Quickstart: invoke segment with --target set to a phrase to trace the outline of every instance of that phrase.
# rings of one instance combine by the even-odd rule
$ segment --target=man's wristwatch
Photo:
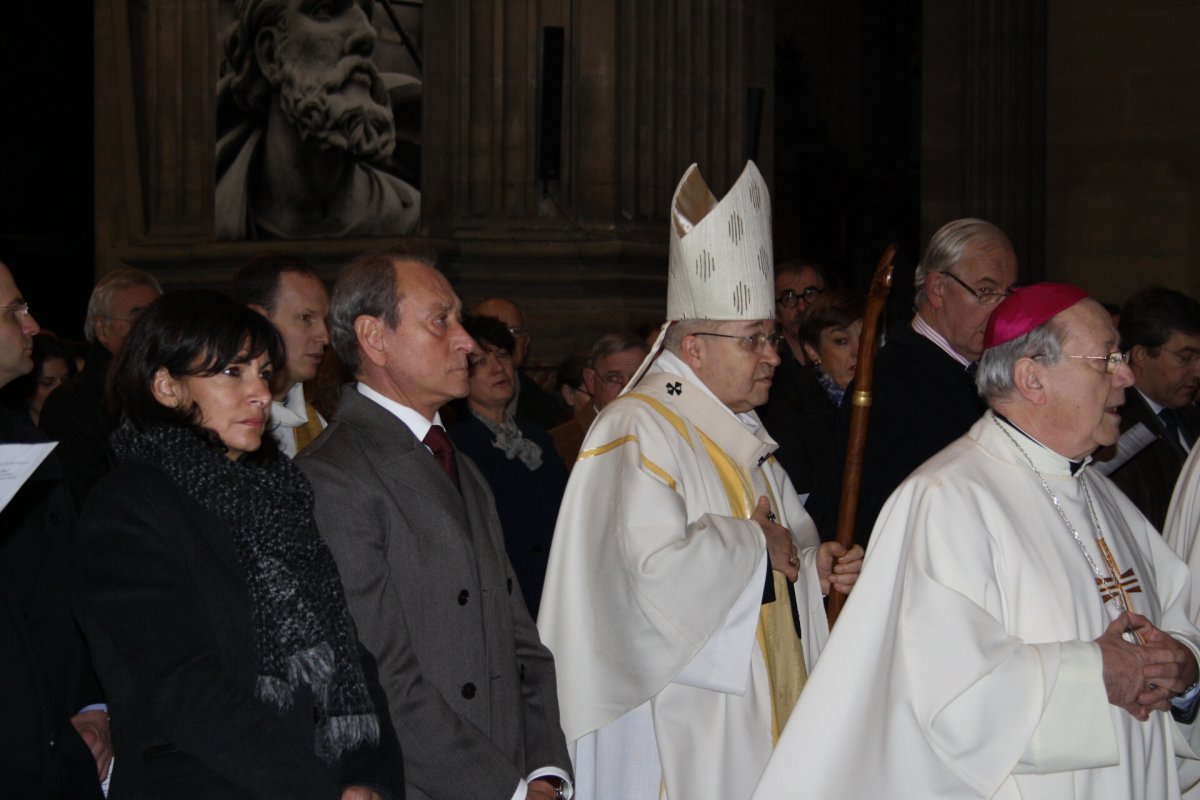
[[[563,790],[565,783],[562,778],[551,775],[544,775],[536,778],[535,780],[543,781],[553,786],[556,792],[555,796],[555,800],[568,800],[568,796],[564,795]]]

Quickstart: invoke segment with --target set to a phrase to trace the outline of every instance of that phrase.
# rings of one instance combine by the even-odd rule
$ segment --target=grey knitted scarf
[[[379,724],[362,672],[353,626],[333,557],[317,532],[312,514],[314,495],[306,478],[293,463],[279,452],[250,461],[229,459],[216,438],[186,427],[158,424],[139,431],[127,422],[111,436],[118,457],[133,457],[158,467],[193,500],[229,525],[237,556],[246,576],[251,601],[258,664],[257,697],[281,711],[291,706],[294,690],[302,684],[310,686],[317,708],[316,753],[329,764],[361,744],[378,742]]]

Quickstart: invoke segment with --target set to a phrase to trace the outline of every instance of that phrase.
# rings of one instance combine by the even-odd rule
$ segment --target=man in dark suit
[[[916,312],[911,322],[892,330],[876,360],[871,413],[854,540],[865,547],[877,516],[890,494],[914,469],[963,434],[986,410],[974,386],[975,365],[983,351],[984,330],[992,308],[1010,293],[1017,279],[1017,261],[1011,244],[1002,230],[983,220],[967,218],[948,222],[933,235],[915,274]],[[852,403],[843,403],[840,409],[838,443],[844,456]],[[846,391],[851,398],[857,385],[851,382]]]
[[[332,338],[337,352],[359,381],[347,389],[328,429],[296,459],[315,487],[317,525],[333,552],[362,641],[378,661],[379,675],[405,756],[406,789],[409,800],[477,798],[551,798],[570,795],[570,764],[559,722],[553,659],[540,641],[507,558],[492,497],[475,464],[455,452],[440,422],[439,407],[468,393],[467,358],[476,345],[460,324],[461,303],[427,252],[401,247],[361,255],[343,269],[330,302]]]
[[[1136,385],[1126,393],[1125,403],[1120,409],[1122,434],[1141,423],[1155,439],[1109,474],[1157,529],[1162,530],[1175,483],[1200,430],[1200,414],[1192,402],[1200,383],[1200,301],[1179,292],[1161,287],[1151,287],[1131,297],[1122,310],[1119,327],[1122,351],[1127,354]],[[1100,462],[1114,457],[1114,448],[1107,448],[1096,456]]]
[[[89,299],[84,333],[90,344],[83,372],[57,389],[47,399],[38,425],[51,438],[60,442],[56,452],[62,461],[75,505],[80,509],[93,485],[113,468],[116,459],[108,439],[118,423],[118,410],[110,408],[106,401],[106,385],[109,366],[121,349],[133,323],[145,308],[163,293],[156,278],[141,270],[129,268],[109,273],[97,283]]]
[[[799,257],[781,261],[775,268],[774,286],[777,320],[787,346],[779,349],[780,365],[776,368],[768,401],[756,410],[762,420],[784,404],[797,392],[811,387],[811,379],[805,374],[808,361],[800,339],[801,322],[810,304],[830,287],[826,269],[817,263]]]
[[[0,513],[0,704],[5,718],[0,727],[0,786],[5,797],[101,798],[98,773],[108,773],[112,750],[106,711],[97,704],[100,693],[69,604],[68,546],[75,513],[57,460],[52,452]],[[6,266],[0,261],[0,387],[31,370],[32,337],[39,329]],[[43,442],[46,438],[12,412],[0,408],[0,444]]]

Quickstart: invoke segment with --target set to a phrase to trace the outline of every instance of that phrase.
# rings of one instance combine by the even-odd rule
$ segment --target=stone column
[[[1021,282],[1037,281],[1044,276],[1045,172],[1046,0],[931,0],[924,5],[922,90],[921,215],[922,236],[925,241],[944,221],[963,216],[980,216],[1000,226],[1010,236],[1019,259]]]

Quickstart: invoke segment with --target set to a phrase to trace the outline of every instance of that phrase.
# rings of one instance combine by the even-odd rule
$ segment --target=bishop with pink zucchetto
[[[1042,283],[1013,291],[990,315],[976,381],[989,409],[969,432],[918,468],[894,491],[878,518],[860,578],[753,797],[764,800],[788,796],[855,798],[1086,798],[1096,800],[1180,798],[1183,791],[1178,763],[1197,761],[1200,743],[1195,724],[1200,633],[1191,621],[1189,572],[1135,507],[1110,481],[1090,468],[1090,453],[1118,438],[1119,410],[1132,379],[1107,312],[1077,286]]]

